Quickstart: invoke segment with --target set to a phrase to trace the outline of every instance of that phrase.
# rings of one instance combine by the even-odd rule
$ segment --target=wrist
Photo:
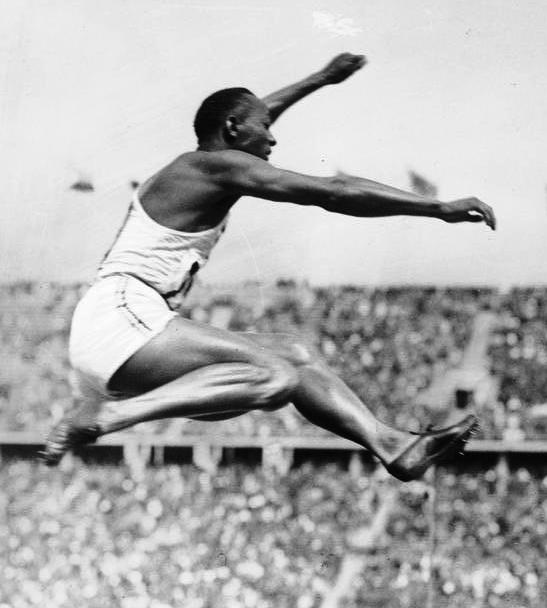
[[[435,217],[442,220],[445,220],[449,212],[449,208],[447,204],[448,203],[444,203],[437,201],[435,208],[435,213],[432,215]]]
[[[309,76],[309,84],[315,88],[320,88],[329,84],[330,84],[325,74],[321,71],[314,73]]]

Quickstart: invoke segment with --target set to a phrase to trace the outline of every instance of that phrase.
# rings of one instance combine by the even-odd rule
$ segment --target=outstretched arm
[[[474,197],[447,202],[407,192],[370,180],[340,173],[331,177],[316,177],[276,168],[269,163],[244,152],[230,150],[208,154],[207,174],[225,191],[237,196],[249,195],[273,201],[290,202],[302,205],[316,205],[328,211],[356,217],[381,217],[398,215],[417,216],[438,218],[450,223],[469,222],[485,222],[493,231],[497,223],[492,208]]]
[[[365,65],[367,59],[362,55],[355,55],[348,53],[344,53],[337,56],[333,59],[321,70],[296,83],[292,84],[261,99],[268,107],[272,123],[287,109],[295,103],[306,96],[327,85],[339,83],[346,79]]]
[[[399,215],[433,217],[441,219],[448,223],[471,222],[485,222],[492,230],[496,230],[496,219],[492,208],[475,197],[469,197],[448,202],[442,202],[436,199],[411,193],[367,179],[340,173],[333,178],[326,178],[339,183],[343,199],[349,196],[349,201],[343,206],[350,211],[349,215],[362,215],[359,211],[364,202],[357,202],[360,197],[367,201],[365,217],[381,217]],[[328,209],[335,212],[337,209]]]

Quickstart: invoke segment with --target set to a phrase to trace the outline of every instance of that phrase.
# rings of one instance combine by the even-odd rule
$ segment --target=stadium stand
[[[314,289],[286,280],[267,292],[252,285],[238,291],[237,300],[221,289],[199,288],[183,311],[187,316],[238,330],[293,331],[303,334],[382,419],[412,428],[431,405],[419,397],[451,374],[458,378],[447,406],[479,408],[485,440],[473,442],[468,458],[459,461],[456,468],[440,470],[434,481],[398,485],[354,450],[355,446],[312,427],[291,408],[268,414],[254,413],[221,424],[175,421],[142,426],[131,433],[104,438],[103,449],[124,449],[117,456],[109,453],[110,464],[98,464],[99,448],[82,459],[69,456],[58,471],[47,470],[32,459],[50,422],[72,405],[67,378],[66,344],[71,313],[84,287],[24,283],[0,287],[0,457],[0,565],[0,608],[119,606],[123,608],[319,608],[338,593],[345,607],[523,608],[544,608],[547,598],[547,485],[545,417],[537,416],[547,399],[546,288],[518,289],[502,294],[490,289],[390,288],[337,287]],[[481,310],[495,320],[485,335],[486,350],[475,340],[474,352],[489,357],[489,390],[456,372],[464,369]],[[194,464],[182,464],[182,450],[192,447]],[[169,457],[169,446],[179,444],[180,451]],[[432,547],[432,516],[435,521],[435,551]],[[339,577],[349,571],[349,582]]]

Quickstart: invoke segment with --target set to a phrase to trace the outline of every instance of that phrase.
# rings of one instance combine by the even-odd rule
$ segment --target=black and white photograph
[[[544,608],[547,604],[547,35],[547,4],[538,0],[414,0],[2,0],[0,24],[0,162],[3,169],[0,232],[0,608]]]

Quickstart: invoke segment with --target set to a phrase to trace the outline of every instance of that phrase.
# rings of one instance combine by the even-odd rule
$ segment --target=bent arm
[[[476,222],[483,221],[494,230],[495,218],[491,208],[475,198],[463,199],[449,203],[444,203],[436,199],[411,193],[367,179],[341,174],[330,177],[316,177],[276,168],[267,162],[245,153],[231,150],[220,153],[218,157],[220,162],[212,172],[225,189],[238,196],[248,195],[268,200],[318,206],[328,211],[355,217],[382,217],[400,215],[430,217],[441,219],[448,222]]]
[[[322,78],[320,73],[315,73],[300,81],[268,95],[262,99],[268,108],[270,117],[272,123],[287,109],[300,100],[321,88],[326,84]]]
[[[324,86],[341,82],[365,65],[366,61],[363,55],[353,55],[349,53],[344,53],[337,56],[332,60],[321,70],[312,74],[306,78],[268,95],[262,99],[268,108],[272,123],[287,109],[300,100]]]

